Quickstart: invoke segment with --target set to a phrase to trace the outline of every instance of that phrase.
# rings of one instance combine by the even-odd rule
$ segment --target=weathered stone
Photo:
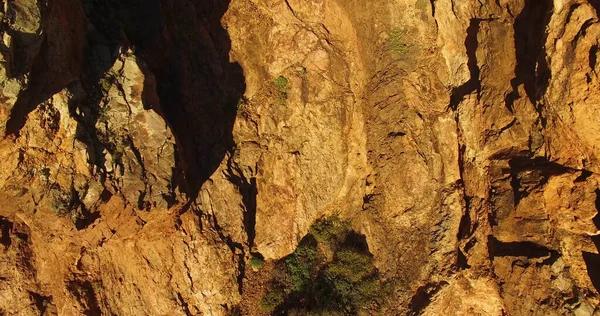
[[[349,222],[353,231],[364,236],[378,272],[393,290],[377,310],[389,315],[419,314],[430,315],[594,315],[600,304],[599,202],[598,51],[600,35],[597,1],[555,0],[454,1],[450,0],[342,1],[335,0],[289,1],[28,1],[6,1],[0,15],[0,136],[0,314],[263,315],[259,305],[276,262],[293,252],[317,219],[334,214]],[[263,267],[251,266],[249,258],[265,260]]]

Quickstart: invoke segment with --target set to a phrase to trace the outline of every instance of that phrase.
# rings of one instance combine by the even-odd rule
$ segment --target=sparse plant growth
[[[376,312],[387,292],[378,272],[374,265],[364,237],[350,230],[350,225],[336,216],[318,220],[311,228],[310,233],[301,241],[295,252],[278,262],[271,277],[270,287],[260,303],[264,311],[272,313],[285,313],[293,310],[300,314],[333,315],[344,315],[355,314],[360,310],[367,312]],[[334,254],[328,256],[328,252]]]
[[[278,306],[284,302],[285,298],[285,291],[281,289],[272,289],[268,292],[267,292],[261,301],[260,305],[263,310],[267,312],[273,312],[276,308]]]
[[[242,116],[247,117],[250,115],[249,109],[249,105],[246,99],[244,98],[240,98],[237,104],[237,114]]]
[[[104,78],[100,79],[100,85],[102,89],[104,92],[108,92],[112,86],[113,83],[111,82],[110,78]]]
[[[389,37],[387,43],[387,50],[393,53],[397,57],[403,57],[409,54],[412,47],[410,44],[408,31],[405,29],[395,29],[390,32]]]
[[[127,57],[131,57],[135,55],[136,48],[134,47],[136,46],[132,46],[128,48],[127,48],[124,53],[125,56]]]
[[[118,79],[121,75],[118,71],[111,70],[111,71],[106,74],[105,77],[101,78],[99,82],[101,88],[104,92],[105,93],[109,91],[113,84],[117,83]]]
[[[109,120],[108,111],[109,113],[109,107],[106,105],[104,105],[100,106],[99,104],[98,108],[95,108],[95,112],[97,121],[104,123],[107,123]]]
[[[59,128],[60,124],[60,114],[58,110],[54,106],[51,102],[44,102],[39,105],[41,117],[41,124],[44,129],[49,133],[56,134]]]
[[[345,234],[349,229],[349,224],[346,222],[341,220],[338,215],[333,215],[333,216],[320,220],[313,224],[310,229],[310,233],[314,236],[317,241],[322,242],[330,242],[334,238],[341,237],[343,238]]]
[[[252,268],[257,269],[258,269],[263,266],[264,262],[264,259],[259,255],[254,255],[249,259],[249,263]]]
[[[274,80],[274,83],[278,90],[279,94],[279,98],[281,103],[285,103],[287,101],[288,93],[288,89],[287,84],[288,86],[288,80],[284,76],[280,76]]]
[[[100,295],[103,293],[104,289],[103,285],[101,281],[93,281],[92,280],[91,285],[93,291],[96,295]]]

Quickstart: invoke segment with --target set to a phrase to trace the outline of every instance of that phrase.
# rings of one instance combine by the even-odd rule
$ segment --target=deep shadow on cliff
[[[170,1],[153,0],[149,1],[130,0],[121,2],[90,1],[87,14],[94,27],[112,41],[110,57],[115,56],[115,49],[128,44],[140,61],[146,64],[155,77],[160,104],[143,104],[147,108],[151,108],[161,115],[171,127],[177,139],[180,179],[173,179],[173,185],[177,186],[191,198],[195,198],[201,186],[217,168],[227,152],[233,147],[232,130],[236,115],[236,107],[245,90],[245,81],[241,67],[236,63],[229,63],[230,38],[219,22],[229,5],[229,0],[195,1],[182,0]]]
[[[69,14],[76,21],[67,21],[73,33],[66,48],[55,48],[60,41],[55,39],[63,30],[51,23],[47,23],[40,51],[33,64],[29,88],[23,91],[11,113],[10,119],[7,123],[7,134],[18,135],[29,113],[36,109],[38,105],[69,85],[74,89],[80,82],[85,94],[84,99],[72,106],[71,113],[79,123],[77,135],[90,149],[91,162],[100,169],[105,168],[101,149],[111,146],[102,142],[95,131],[102,94],[102,79],[121,53],[129,49],[134,51],[138,61],[155,75],[160,104],[145,101],[144,107],[153,109],[168,122],[177,140],[179,163],[173,185],[193,199],[197,195],[202,183],[208,179],[217,168],[227,152],[233,148],[232,130],[236,115],[238,101],[245,91],[245,81],[241,67],[236,63],[229,63],[230,38],[219,21],[229,6],[229,0],[192,1],[186,0],[127,0],[121,1],[85,0],[64,5],[54,2],[50,2],[49,11],[74,11]]]
[[[57,93],[79,77],[83,72],[86,43],[84,31],[84,14],[79,0],[68,0],[65,1],[38,2],[37,6],[41,13],[41,29],[37,34],[20,32],[3,25],[2,26],[14,39],[14,48],[12,65],[8,69],[8,76],[14,78],[27,79],[27,88],[20,92],[16,102],[11,110],[10,117],[6,124],[6,135],[18,135],[27,120],[27,115],[34,110],[41,103],[49,99],[53,94]]]
[[[156,77],[158,93],[165,118],[173,130],[177,138],[181,167],[183,174],[182,188],[190,198],[195,198],[201,186],[217,168],[226,154],[234,146],[232,132],[237,110],[237,102],[241,99],[245,89],[244,75],[238,63],[229,63],[229,54],[231,43],[228,35],[219,21],[228,8],[229,0],[193,1],[179,0],[181,1],[162,1],[159,5],[162,9],[162,16],[153,16],[152,12],[141,12],[137,10],[140,5],[151,5],[150,2],[129,1],[131,17],[126,20],[125,30],[136,49],[136,54],[144,60]],[[163,23],[162,28],[153,28],[157,36],[150,36],[145,22],[150,24],[161,19]]]

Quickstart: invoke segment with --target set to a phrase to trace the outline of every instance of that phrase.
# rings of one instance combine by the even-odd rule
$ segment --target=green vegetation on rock
[[[403,29],[395,29],[390,32],[389,37],[387,43],[387,49],[393,53],[397,57],[405,57],[410,54],[411,46],[409,42],[409,35],[407,30]]]
[[[269,289],[261,301],[261,306],[264,311],[271,313],[284,313],[292,311],[299,314],[316,315],[342,315],[355,314],[360,310],[375,312],[386,292],[379,274],[373,263],[372,255],[368,252],[368,248],[364,236],[352,231],[349,224],[335,215],[318,221],[310,228],[310,232],[300,243],[296,250],[291,254],[278,262],[272,274]]]
[[[285,292],[281,289],[271,289],[271,290],[267,292],[261,301],[260,305],[263,310],[269,312],[273,312],[276,308],[278,306],[284,302],[285,298]]]
[[[291,280],[291,290],[300,292],[307,289],[310,284],[313,272],[314,272],[317,264],[317,252],[316,245],[309,242],[302,243],[304,244],[299,245],[295,252],[286,258],[284,262]]]
[[[279,98],[281,103],[285,103],[287,99],[288,95],[288,86],[287,88],[288,80],[284,76],[280,76],[274,80],[274,83],[278,90],[279,94]]]
[[[264,260],[262,257],[258,256],[253,256],[253,257],[249,259],[249,262],[250,266],[256,269],[260,268],[264,264]]]
[[[336,215],[330,217],[322,219],[313,224],[310,229],[310,234],[319,242],[331,242],[335,238],[341,237],[345,237],[345,233],[349,232],[349,227],[348,223],[343,221]]]

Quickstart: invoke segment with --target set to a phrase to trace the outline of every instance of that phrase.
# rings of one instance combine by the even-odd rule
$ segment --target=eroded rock
[[[471,2],[411,0],[359,2],[331,0],[303,1],[90,1],[6,1],[0,11],[0,136],[0,312],[8,314],[153,314],[218,315],[267,313],[256,304],[269,285],[277,261],[292,254],[317,220],[336,214],[363,238],[382,284],[395,281],[386,306],[361,306],[363,313],[446,315],[594,315],[600,303],[598,150],[597,104],[598,2],[516,0]],[[251,257],[265,259],[262,266],[249,268]]]

